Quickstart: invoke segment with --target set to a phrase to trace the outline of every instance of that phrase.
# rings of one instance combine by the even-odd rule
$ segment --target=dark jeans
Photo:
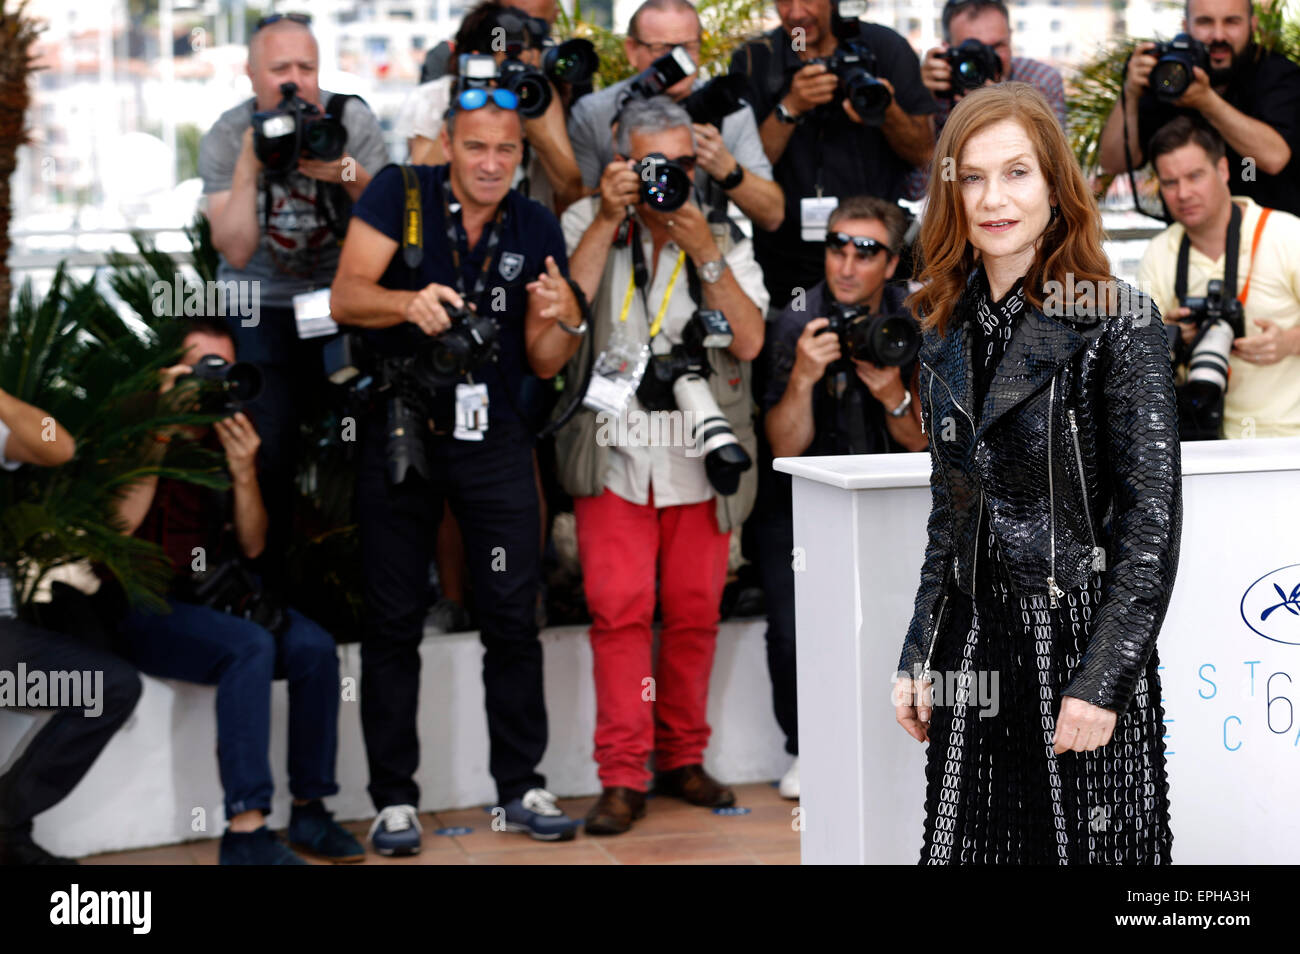
[[[103,672],[101,713],[87,717],[85,708],[60,708],[50,717],[0,779],[0,833],[6,830],[29,830],[34,817],[58,803],[73,790],[93,764],[109,740],[132,712],[142,691],[140,678],[134,668],[122,659],[86,645],[75,638],[30,626],[14,619],[0,620],[0,668],[18,679],[18,663],[25,664],[27,672],[76,671]]]
[[[786,752],[798,756],[795,602],[794,572],[792,566],[793,535],[791,514],[774,508],[751,519],[749,528],[753,536],[755,555],[768,612],[766,639],[768,666],[772,683],[774,708],[778,723],[786,738]]]
[[[261,439],[258,457],[259,483],[268,517],[266,547],[257,564],[267,586],[283,592],[285,584],[286,551],[292,539],[295,492],[294,482],[302,449],[301,425],[312,422],[329,401],[321,349],[329,337],[298,340],[292,308],[262,307],[256,327],[244,327],[238,318],[231,319],[239,360],[257,364],[263,372],[263,393],[246,408]]]
[[[142,671],[154,676],[216,686],[217,750],[227,818],[252,809],[270,813],[273,784],[269,758],[271,683],[274,678],[289,679],[289,785],[294,798],[314,799],[336,794],[335,769],[340,688],[336,643],[326,631],[293,609],[287,611],[292,622],[278,638],[260,625],[210,608],[171,600],[171,614],[149,614],[134,610],[120,626],[129,653]]]
[[[418,805],[419,789],[413,778],[419,763],[417,720],[421,642],[427,608],[428,574],[445,500],[449,501],[464,538],[469,578],[473,586],[485,651],[483,673],[490,747],[489,765],[501,805],[545,783],[536,769],[547,744],[547,719],[543,696],[542,653],[534,614],[539,582],[539,515],[530,435],[519,426],[494,420],[483,443],[433,437],[428,443],[429,482],[414,474],[394,488],[386,476],[384,420],[381,414],[368,418],[362,427],[361,465],[357,486],[367,624],[362,643],[362,720],[370,774],[369,792],[378,810],[394,804]]]

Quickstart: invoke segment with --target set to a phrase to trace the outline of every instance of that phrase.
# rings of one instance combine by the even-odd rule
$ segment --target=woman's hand
[[[1058,717],[1056,731],[1053,741],[1054,752],[1058,755],[1067,751],[1092,751],[1107,744],[1111,739],[1118,716],[1114,711],[1097,706],[1075,697],[1064,696]]]
[[[930,682],[925,680],[915,680],[899,673],[890,696],[896,710],[896,720],[910,736],[923,743],[929,741],[928,731],[932,714],[930,690]]]

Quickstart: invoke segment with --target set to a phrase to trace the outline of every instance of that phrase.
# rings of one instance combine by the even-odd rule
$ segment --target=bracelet
[[[912,402],[912,395],[910,389],[905,388],[905,392],[904,397],[897,407],[887,412],[891,417],[900,418],[905,414],[910,407]]]
[[[586,334],[588,330],[588,324],[585,319],[581,321],[579,325],[573,326],[557,319],[556,324],[563,331],[571,336],[580,337]]]
[[[715,180],[724,191],[731,191],[740,185],[743,180],[745,173],[744,167],[737,161],[733,170],[724,178],[720,180]]]
[[[775,108],[775,113],[779,122],[789,125],[796,125],[802,123],[803,116],[797,116],[789,111],[787,107],[782,103],[778,103]]]

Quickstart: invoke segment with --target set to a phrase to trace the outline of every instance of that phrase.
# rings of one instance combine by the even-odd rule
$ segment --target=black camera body
[[[829,301],[826,317],[829,324],[818,332],[838,335],[843,360],[853,359],[866,361],[880,367],[901,366],[914,359],[919,352],[921,336],[915,322],[908,317],[884,315],[872,317],[865,306]]]
[[[673,345],[667,353],[652,355],[637,391],[638,400],[651,412],[680,411],[688,422],[682,432],[690,430],[695,456],[703,456],[707,477],[717,493],[724,496],[736,493],[742,473],[752,466],[752,461],[714,399],[706,380],[711,371],[708,358],[709,350],[729,347],[734,337],[728,321],[720,310],[697,309],[682,330],[680,342]]]
[[[192,378],[200,382],[199,395],[199,412],[205,414],[229,416],[241,410],[259,396],[262,389],[262,373],[256,365],[244,362],[230,363],[218,355],[208,353],[192,364],[192,373],[182,376],[178,381]]]
[[[1151,54],[1158,59],[1150,74],[1149,84],[1156,98],[1164,102],[1172,102],[1181,97],[1194,80],[1193,68],[1198,66],[1209,73],[1209,53],[1205,44],[1184,33],[1179,33],[1169,42],[1157,42]]]
[[[326,113],[297,96],[297,84],[290,82],[279,85],[283,99],[274,109],[253,113],[254,152],[267,171],[277,175],[294,169],[300,158],[334,161],[342,157],[347,143],[347,131],[339,118]]]
[[[1206,295],[1202,297],[1186,297],[1181,304],[1191,310],[1186,320],[1194,320],[1199,327],[1222,320],[1226,322],[1236,337],[1245,337],[1244,310],[1241,301],[1234,296],[1224,296],[1223,281],[1216,279],[1208,282]]]
[[[701,124],[711,124],[720,129],[724,118],[748,105],[745,98],[747,79],[738,73],[714,77],[679,103],[690,116],[693,122]]]
[[[1244,336],[1244,315],[1242,303],[1235,296],[1225,295],[1222,280],[1209,281],[1206,296],[1185,298],[1181,304],[1192,311],[1186,319],[1196,322],[1198,330],[1189,348],[1175,347],[1175,359],[1185,352],[1188,371],[1185,382],[1177,388],[1181,438],[1185,440],[1218,439],[1222,422],[1224,399],[1229,382],[1229,360],[1234,338]],[[1171,340],[1178,342],[1176,331],[1170,326]]]
[[[951,68],[951,90],[953,94],[965,93],[984,86],[990,80],[997,82],[1002,79],[1002,60],[994,48],[972,37],[967,39],[957,46],[948,49],[942,55]]]
[[[441,333],[426,339],[413,355],[413,373],[423,381],[435,388],[450,386],[474,370],[495,358],[498,350],[498,327],[495,320],[466,308],[457,308],[443,302],[443,309],[451,320],[451,326]]]
[[[831,56],[809,60],[795,67],[794,72],[811,63],[821,63],[840,80],[836,99],[815,109],[826,116],[829,110],[840,108],[839,103],[844,97],[848,99],[865,126],[881,126],[885,113],[892,99],[889,89],[874,76],[877,67],[874,54],[860,42],[843,39]]]
[[[649,98],[664,94],[666,90],[697,71],[696,66],[684,48],[676,46],[652,62],[650,66],[631,80],[626,90],[626,98]]]
[[[544,48],[542,59],[542,70],[552,82],[574,85],[585,83],[594,75],[599,65],[599,58],[594,46],[589,40],[582,38],[572,38],[558,44],[548,43]]]
[[[659,153],[654,153],[642,158],[637,172],[641,179],[640,192],[640,201],[659,212],[675,211],[687,202],[691,195],[693,185],[691,176],[681,165]]]

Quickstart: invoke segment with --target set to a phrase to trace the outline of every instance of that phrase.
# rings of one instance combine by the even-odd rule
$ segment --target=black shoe
[[[304,865],[308,864],[277,839],[266,826],[251,832],[235,832],[228,829],[222,836],[219,854],[219,865],[232,865]]]
[[[295,849],[333,863],[352,863],[364,861],[366,851],[355,838],[335,822],[320,800],[316,800],[292,807],[288,836],[291,846]]]
[[[0,865],[10,866],[29,865],[55,866],[78,865],[78,860],[53,855],[34,842],[28,832],[8,832],[0,836]]]

